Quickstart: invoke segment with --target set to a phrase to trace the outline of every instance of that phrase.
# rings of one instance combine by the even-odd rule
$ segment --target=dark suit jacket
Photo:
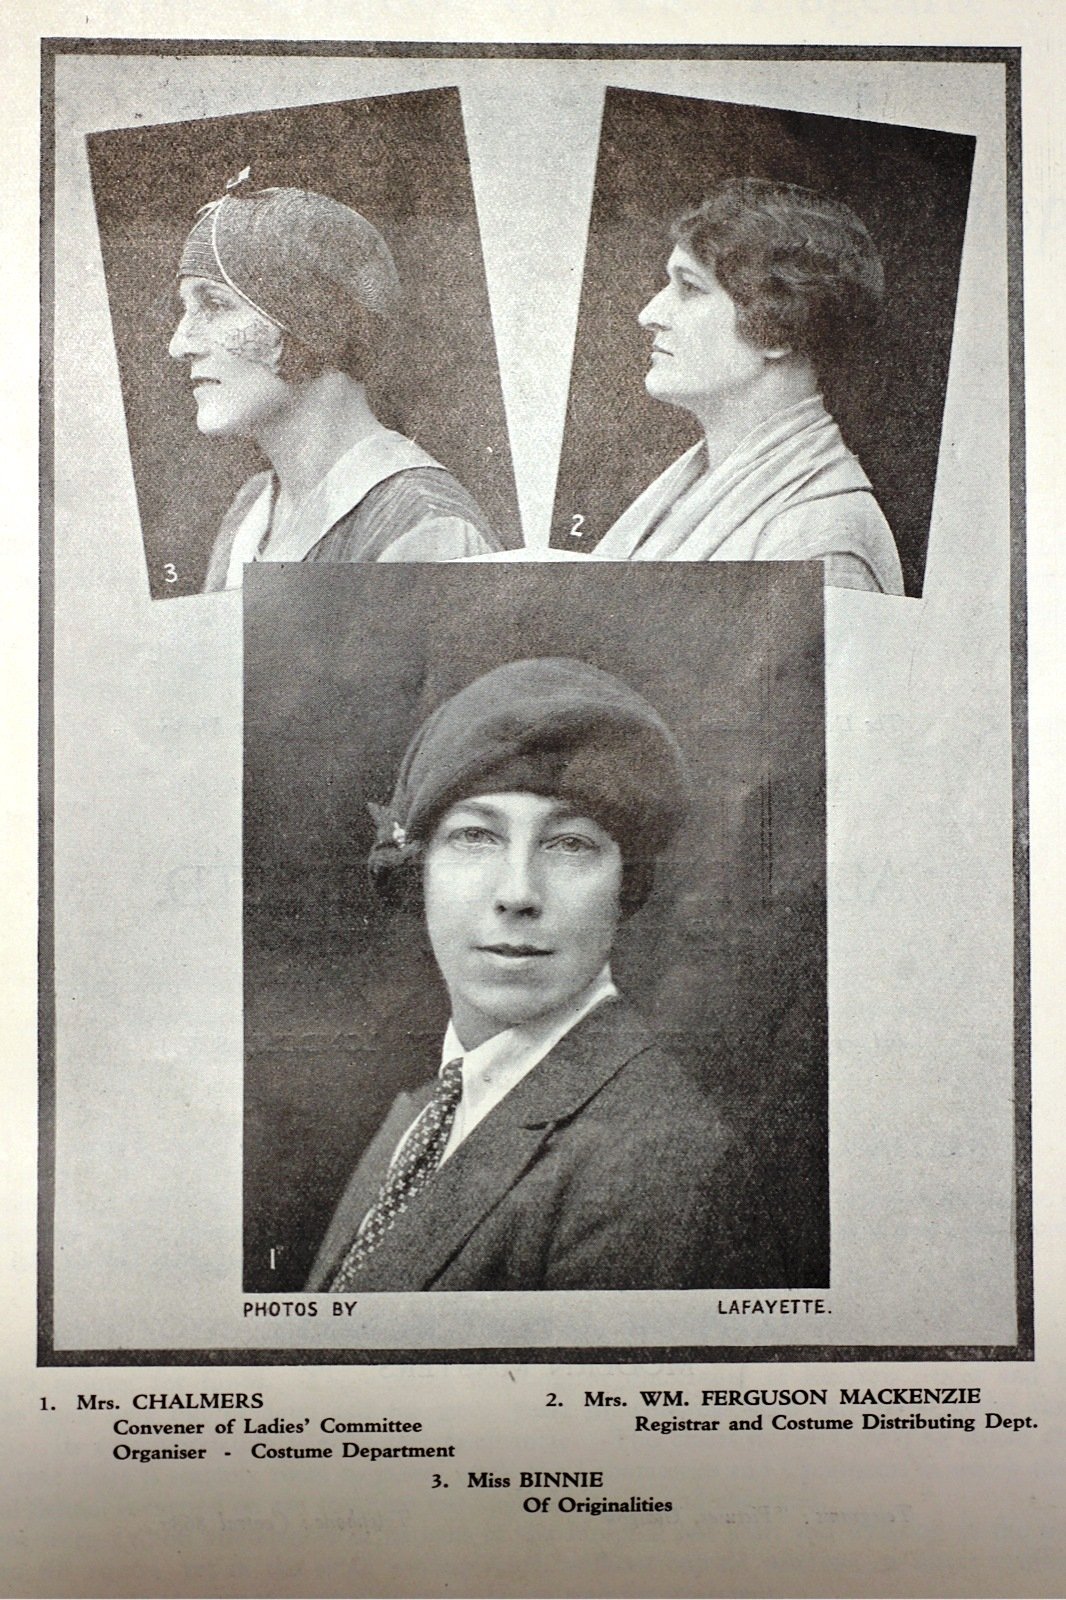
[[[745,1160],[706,1096],[623,1002],[607,1001],[587,1016],[485,1117],[402,1213],[363,1267],[352,1291],[679,1288],[760,1286],[782,1282],[781,1264],[761,1206],[753,1202]],[[400,1095],[349,1181],[316,1259],[307,1289],[325,1290],[380,1187],[397,1142],[432,1092],[432,1082],[417,1093]]]

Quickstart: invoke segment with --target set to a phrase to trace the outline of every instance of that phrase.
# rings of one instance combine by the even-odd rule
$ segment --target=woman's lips
[[[531,958],[546,957],[553,953],[550,949],[528,945],[492,944],[477,947],[481,952],[507,959],[515,960]]]

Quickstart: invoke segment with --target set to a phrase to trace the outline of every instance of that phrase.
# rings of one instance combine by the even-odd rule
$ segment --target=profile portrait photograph
[[[538,568],[255,567],[245,581],[245,1289],[304,1288],[313,1292],[683,1289],[827,1282],[824,728],[820,677],[821,576],[816,564],[707,569],[698,580],[676,568],[551,564]],[[683,683],[672,668],[679,636],[694,649]]]
[[[931,515],[974,142],[963,135],[609,88],[606,99],[552,544],[561,549],[635,561],[821,560],[828,585],[892,595],[920,594]]]
[[[518,541],[513,484],[458,94],[441,90],[90,135],[87,143],[152,595],[157,597],[240,588],[246,565],[254,561],[363,562],[441,561],[498,551]]]

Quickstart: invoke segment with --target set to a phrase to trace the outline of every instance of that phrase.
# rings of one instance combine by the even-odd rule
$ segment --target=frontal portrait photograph
[[[248,561],[304,560],[327,563],[442,560],[493,551],[517,542],[517,516],[484,274],[458,95],[446,89],[101,133],[88,137],[90,167],[152,597],[239,588]]]
[[[681,572],[677,567],[516,568],[254,567],[245,583],[245,1289],[430,1290],[679,1289],[828,1282],[824,777],[820,573],[814,564]],[[678,638],[691,648],[690,673],[676,673]]]

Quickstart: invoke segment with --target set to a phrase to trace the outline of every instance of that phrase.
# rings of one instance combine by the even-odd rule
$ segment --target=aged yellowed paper
[[[443,42],[411,8],[217,7],[16,13],[13,60],[9,331],[11,828],[8,1260],[0,1581],[14,1593],[1047,1593],[1061,1590],[1062,1269],[1055,1013],[1056,485],[1061,28],[1043,7],[678,9],[451,9]],[[715,194],[782,229],[813,190],[829,241],[856,227],[885,268],[880,331],[852,339],[831,381],[796,323],[742,324],[711,406],[697,231],[668,236],[670,218]],[[380,1178],[359,1187],[390,1103],[437,1069],[448,1009],[466,1070],[461,1114],[433,1181],[364,1246]],[[374,299],[394,258],[419,342],[373,377],[328,345],[344,294]],[[34,616],[37,482],[41,481],[41,1078],[35,1062],[32,993]],[[469,958],[454,958],[454,908],[536,824],[536,859],[521,887],[494,875]],[[733,477],[710,513],[677,490],[673,457],[720,443]],[[405,852],[420,870],[422,901],[382,906],[365,879],[366,853]],[[635,1022],[603,1033],[602,962],[668,1050],[658,1066]],[[278,224],[271,195],[299,192],[362,211]],[[539,744],[514,730],[547,688],[571,697]],[[806,493],[797,545],[753,499]],[[672,751],[690,777],[684,820],[660,828]],[[687,1086],[693,1078],[746,1154],[725,1159]],[[291,516],[292,461],[333,467]],[[799,304],[840,245],[806,243]],[[692,326],[702,373],[699,393],[674,380]],[[379,1136],[402,1159],[417,1101]],[[749,295],[720,249],[710,289]],[[621,898],[606,923],[597,908],[617,855]],[[580,762],[558,757],[580,703]],[[630,756],[604,767],[608,723]],[[41,452],[34,452],[40,303]],[[513,1027],[510,1055],[478,1052]]]

